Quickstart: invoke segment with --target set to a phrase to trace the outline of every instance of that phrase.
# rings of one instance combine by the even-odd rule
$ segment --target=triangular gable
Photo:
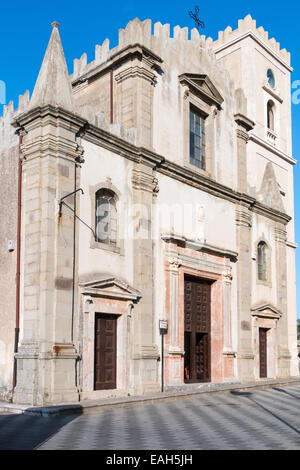
[[[266,166],[261,186],[260,190],[257,195],[258,201],[281,212],[285,212],[283,204],[282,197],[280,193],[278,182],[277,182],[273,166],[271,162],[268,162]]]
[[[282,315],[282,312],[280,311],[271,304],[269,303],[263,303],[258,305],[251,308],[252,314],[254,316],[258,316],[268,318],[275,318],[279,319]]]
[[[185,84],[192,89],[194,93],[202,95],[210,104],[215,104],[216,106],[220,106],[224,100],[221,95],[208,76],[203,74],[195,74],[187,73],[185,74],[180,74],[179,79],[180,83]]]
[[[83,294],[99,297],[112,298],[122,300],[133,300],[137,301],[141,296],[140,292],[129,285],[125,282],[119,279],[114,277],[91,281],[80,284],[81,290]]]

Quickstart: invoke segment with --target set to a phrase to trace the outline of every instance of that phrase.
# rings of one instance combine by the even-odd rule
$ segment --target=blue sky
[[[188,15],[188,11],[193,9],[199,3],[201,19],[206,23],[202,34],[216,38],[219,30],[223,30],[229,25],[235,30],[239,18],[244,18],[249,12],[257,22],[257,26],[261,26],[284,47],[291,52],[293,69],[292,82],[300,79],[300,62],[299,29],[300,4],[290,0],[269,3],[255,0],[250,2],[230,1],[198,2],[197,0],[184,2],[177,0],[143,2],[134,0],[96,1],[83,2],[76,0],[68,1],[54,0],[50,2],[24,1],[15,0],[14,2],[1,2],[0,11],[0,40],[1,48],[0,79],[6,83],[6,103],[12,100],[17,104],[19,95],[29,89],[31,95],[52,28],[49,24],[55,20],[61,24],[60,31],[69,71],[73,72],[73,59],[78,58],[86,51],[89,61],[94,60],[94,44],[101,44],[106,37],[110,38],[111,48],[117,44],[119,28],[124,28],[131,19],[138,17],[142,20],[149,18],[154,22],[169,23],[172,27],[177,25],[193,27],[193,22]],[[300,159],[300,104],[292,104],[293,132],[293,157]],[[296,242],[300,244],[300,188],[297,184],[300,174],[300,164],[294,168],[295,200]],[[300,248],[296,250],[297,278],[298,315],[300,318]],[[0,115],[3,109],[0,104]]]

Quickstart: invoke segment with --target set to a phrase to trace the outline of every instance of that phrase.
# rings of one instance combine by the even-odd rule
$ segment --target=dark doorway
[[[117,340],[117,315],[100,314],[96,314],[95,321],[95,361],[94,386],[95,390],[110,389],[116,389],[116,374]]]
[[[266,378],[267,376],[267,333],[268,329],[263,328],[259,328],[259,354],[260,374],[260,378]]]
[[[211,282],[197,278],[185,277],[184,286],[184,348],[185,352],[184,361],[184,378],[186,383],[201,382],[209,382],[211,379],[211,367],[210,324],[211,285]]]

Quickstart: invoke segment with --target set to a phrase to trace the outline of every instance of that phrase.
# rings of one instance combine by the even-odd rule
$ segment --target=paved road
[[[140,406],[124,409],[118,409],[77,416],[59,416],[50,418],[21,415],[0,415],[0,449],[62,449],[66,450],[85,449],[138,449],[192,450],[197,449],[253,449],[300,449],[300,386],[291,386],[254,392],[252,393],[233,392],[152,405]]]

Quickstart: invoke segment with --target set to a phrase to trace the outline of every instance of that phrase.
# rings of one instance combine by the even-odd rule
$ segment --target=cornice
[[[196,187],[217,197],[221,197],[232,202],[239,202],[243,201],[249,207],[256,202],[253,197],[240,193],[197,172],[196,172],[189,168],[184,167],[168,160],[164,159],[156,169],[158,172],[171,177],[189,185]]]
[[[255,125],[254,121],[251,120],[244,115],[240,113],[238,113],[234,115],[234,118],[237,124],[248,132],[253,129]]]
[[[297,160],[270,144],[255,134],[251,132],[249,134],[249,141],[252,141],[258,144],[273,153],[280,157],[289,163],[293,165],[297,164]]]
[[[263,90],[264,90],[270,94],[270,95],[281,103],[283,103],[283,100],[276,91],[274,91],[271,87],[267,85],[263,85]]]
[[[290,241],[286,241],[286,245],[291,248],[296,249],[298,248],[298,244],[294,242]]]
[[[97,76],[107,72],[109,69],[118,67],[122,63],[131,60],[135,57],[145,61],[146,64],[151,68],[155,69],[159,69],[163,61],[161,58],[146,47],[138,43],[130,45],[115,53],[105,62],[96,66],[80,76],[73,79],[71,78],[71,82],[73,87],[80,83],[93,78],[93,80]]]
[[[237,252],[220,247],[208,244],[204,242],[193,240],[187,238],[182,236],[170,233],[164,233],[161,237],[166,243],[170,242],[185,246],[185,247],[193,249],[197,251],[201,251],[224,257],[227,257],[234,261],[239,257]]]
[[[261,215],[266,216],[285,225],[291,220],[291,217],[285,213],[279,211],[263,204],[256,200],[254,204],[252,206],[252,211]]]
[[[40,125],[39,119],[43,119],[45,125],[45,120],[49,120],[56,126],[62,126],[74,131],[74,134],[78,133],[80,129],[84,129],[84,140],[111,151],[129,160],[147,165],[160,173],[206,192],[234,203],[242,204],[250,210],[261,214],[286,225],[292,218],[286,214],[278,211],[259,202],[254,198],[244,193],[241,193],[196,172],[189,168],[184,167],[168,160],[164,157],[149,149],[138,147],[115,135],[91,124],[85,119],[78,115],[66,111],[60,108],[48,105],[48,106],[36,108],[20,115],[11,123],[18,131],[22,131],[26,127],[26,131],[32,126]]]
[[[142,162],[151,166],[159,173],[163,174],[172,178],[221,198],[244,205],[248,209],[278,221],[286,225],[292,219],[287,214],[280,212],[259,202],[254,198],[246,194],[234,190],[192,170],[184,167],[168,160],[162,156],[148,149],[141,147],[137,147],[127,142],[122,139],[94,126],[90,126],[86,132],[85,139],[113,151],[117,154],[136,162]]]
[[[143,78],[148,81],[153,85],[155,85],[156,81],[156,75],[152,72],[143,67],[137,66],[130,66],[128,68],[117,74],[116,73],[115,79],[117,82],[121,82],[129,78],[135,77],[139,76],[137,77]]]
[[[46,105],[48,106],[38,107],[33,109],[25,112],[17,116],[11,123],[11,124],[17,131],[21,131],[26,126],[27,130],[35,127],[40,124],[36,121],[43,118],[43,120],[48,119],[48,122],[51,118],[55,119],[52,122],[63,127],[64,127],[64,123],[68,123],[67,127],[70,131],[70,124],[75,128],[80,128],[84,126],[88,125],[88,121],[80,116],[76,114],[71,113],[59,107],[55,107],[51,105]]]

